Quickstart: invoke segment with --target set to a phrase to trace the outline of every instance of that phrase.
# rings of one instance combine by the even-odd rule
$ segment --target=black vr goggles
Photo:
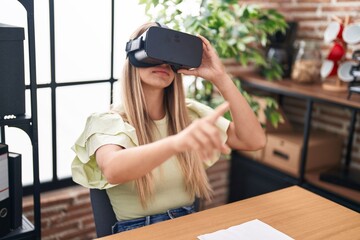
[[[160,26],[154,26],[149,28],[141,35],[135,39],[126,43],[126,52],[131,64],[136,67],[150,67],[162,64],[169,64],[175,73],[178,69],[185,69],[196,68],[200,66],[202,58],[202,53],[203,51],[201,39],[195,36],[167,28],[162,25],[158,24]]]

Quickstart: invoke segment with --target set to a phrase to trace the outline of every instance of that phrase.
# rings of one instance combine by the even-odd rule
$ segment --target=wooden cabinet
[[[297,183],[297,179],[286,174],[273,168],[267,166],[257,161],[252,160],[247,156],[245,156],[240,153],[234,150],[232,153],[230,173],[229,196],[228,201],[233,202],[263,194],[284,188],[298,184]]]

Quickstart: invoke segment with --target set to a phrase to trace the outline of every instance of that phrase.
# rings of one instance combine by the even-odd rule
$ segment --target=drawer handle
[[[289,155],[276,150],[273,151],[273,155],[274,155],[281,158],[282,159],[287,161],[288,159],[289,161]]]

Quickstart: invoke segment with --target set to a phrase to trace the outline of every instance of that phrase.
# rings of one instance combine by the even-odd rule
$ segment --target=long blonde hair
[[[140,145],[148,144],[154,141],[152,131],[155,125],[153,121],[149,116],[139,74],[138,69],[130,64],[127,58],[123,69],[122,88],[121,86],[124,112],[120,113],[125,120],[135,128],[138,139]],[[181,74],[176,73],[175,78],[171,85],[164,89],[164,105],[166,113],[168,117],[168,135],[177,134],[188,126],[191,122],[186,108],[184,88]],[[186,190],[191,196],[195,196],[207,199],[211,198],[211,189],[202,162],[195,152],[185,152],[177,155],[178,160],[182,170],[185,181]],[[150,172],[140,178],[135,180],[137,189],[142,206],[146,208],[147,204],[147,200],[151,199],[154,190],[152,173]],[[133,39],[139,36],[151,26],[155,26],[155,23],[146,23],[137,29],[130,38]]]

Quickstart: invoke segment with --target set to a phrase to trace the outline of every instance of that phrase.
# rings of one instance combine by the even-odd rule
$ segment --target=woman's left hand
[[[182,69],[178,70],[178,73],[181,73],[187,75],[191,75],[201,77],[209,81],[210,81],[216,85],[216,81],[226,74],[225,68],[217,54],[215,50],[210,43],[206,38],[200,35],[198,36],[200,37],[203,43],[203,53],[201,65],[197,68],[186,70],[188,69]]]

